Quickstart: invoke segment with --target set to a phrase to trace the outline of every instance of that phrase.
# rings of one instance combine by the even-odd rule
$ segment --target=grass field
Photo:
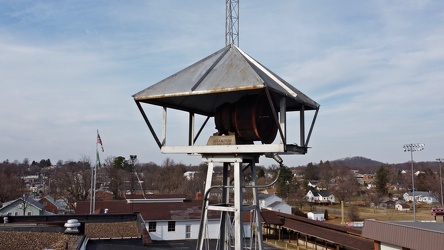
[[[358,206],[360,221],[367,219],[374,219],[382,221],[414,221],[414,214],[413,209],[409,211],[405,212],[397,211],[394,209],[381,209]],[[430,221],[435,220],[435,216],[432,216],[430,210],[432,206],[428,205],[418,204],[416,208],[416,221]],[[340,215],[330,215],[329,213],[329,218],[328,222],[335,224],[341,224],[342,219]],[[334,206],[329,206],[328,208],[340,209],[340,205],[336,205]],[[443,222],[443,219],[437,216],[436,220],[439,222]],[[352,221],[346,216],[343,221],[347,222]],[[347,210],[350,208],[346,206],[343,210]]]

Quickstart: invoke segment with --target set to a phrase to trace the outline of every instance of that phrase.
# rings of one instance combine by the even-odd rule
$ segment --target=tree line
[[[409,165],[401,166],[381,165],[377,168],[373,167],[365,170],[374,176],[375,191],[369,190],[358,183],[355,175],[350,167],[338,162],[322,161],[318,164],[310,163],[305,166],[293,167],[271,165],[267,167],[257,166],[256,176],[259,184],[271,183],[279,172],[280,176],[274,186],[278,196],[283,198],[291,205],[297,207],[301,206],[305,203],[304,196],[312,188],[307,185],[311,181],[318,181],[318,187],[328,190],[333,193],[338,201],[351,201],[357,197],[370,201],[376,201],[380,198],[393,195],[393,190],[411,190],[411,173],[403,173],[401,169],[408,169]],[[130,195],[144,193],[175,194],[182,194],[191,199],[195,198],[197,192],[203,192],[207,168],[205,163],[198,165],[186,165],[167,158],[159,165],[153,162],[141,163],[134,159],[119,156],[106,158],[101,168],[97,170],[97,177],[96,190],[105,190],[111,194],[114,199],[124,199]],[[89,200],[91,190],[92,162],[88,157],[83,157],[77,161],[58,161],[56,165],[52,165],[50,159],[43,159],[39,162],[29,162],[28,158],[20,162],[16,161],[12,162],[6,161],[0,163],[0,203],[21,197],[29,191],[22,177],[28,175],[39,175],[40,188],[38,192],[44,194],[49,194],[55,198],[63,198],[70,208],[74,208],[77,201]],[[425,191],[430,191],[439,197],[439,175],[427,164],[419,164],[416,168],[422,172],[417,176],[415,184],[416,190]],[[247,168],[243,182],[247,185],[252,178]],[[247,190],[243,197],[249,198],[251,190]],[[192,172],[190,176],[185,176],[185,172]]]

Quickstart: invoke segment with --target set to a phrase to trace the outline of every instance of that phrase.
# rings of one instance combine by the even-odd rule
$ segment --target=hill
[[[350,169],[377,168],[383,165],[384,165],[384,163],[370,159],[363,157],[359,156],[355,156],[353,157],[349,157],[341,159],[330,161],[333,166],[337,165],[346,166],[350,168]]]
[[[344,166],[354,170],[360,170],[361,173],[373,173],[381,166],[385,166],[390,165],[394,169],[398,171],[401,170],[410,170],[410,164],[409,162],[389,164],[367,158],[360,156],[355,156],[353,157],[348,157],[340,159],[329,161],[333,167]],[[439,171],[439,163],[433,161],[429,162],[415,162],[415,170],[424,170],[428,168],[434,171]],[[303,169],[308,166],[304,165],[299,167]]]

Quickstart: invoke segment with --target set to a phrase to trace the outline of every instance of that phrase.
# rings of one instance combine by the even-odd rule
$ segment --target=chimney
[[[202,195],[200,191],[197,191],[196,194],[195,199],[197,200],[201,200],[202,199]]]

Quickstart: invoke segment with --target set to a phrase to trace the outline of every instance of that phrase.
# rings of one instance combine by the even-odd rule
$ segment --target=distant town
[[[271,192],[281,197],[295,209],[311,203],[323,205],[337,203],[341,201],[348,205],[383,206],[387,205],[395,210],[394,204],[380,204],[381,201],[392,201],[397,204],[405,204],[403,210],[413,201],[412,192],[412,180],[410,167],[410,162],[389,165],[362,157],[351,157],[343,159],[313,163],[303,166],[286,166],[273,190],[262,190],[262,192]],[[86,157],[77,161],[71,161],[52,163],[50,159],[43,159],[37,162],[25,159],[21,162],[4,160],[0,165],[0,202],[4,203],[25,196],[37,199],[50,195],[65,204],[65,214],[74,211],[76,202],[88,200],[91,187],[91,170],[96,164]],[[157,194],[182,194],[191,199],[195,197],[196,192],[203,192],[206,170],[206,164],[192,166],[174,162],[171,158],[166,158],[160,166],[152,162],[144,163],[118,156],[105,159],[98,171],[96,190],[106,195],[106,199],[124,200],[128,195]],[[441,203],[440,174],[438,162],[419,162],[414,164],[415,189],[418,203],[435,204]],[[278,168],[277,164],[269,166],[259,166],[257,171],[258,183],[266,183],[276,176]],[[327,199],[318,198],[319,193],[329,194]]]
[[[200,210],[206,175],[207,165],[203,163],[195,166],[178,163],[167,157],[160,166],[152,162],[144,163],[138,162],[136,157],[107,157],[99,166],[86,157],[77,161],[58,162],[52,163],[50,159],[43,159],[37,162],[25,159],[21,162],[4,160],[0,165],[0,215],[9,222],[14,221],[14,217],[62,215],[83,215],[90,214],[91,180],[93,169],[97,166],[95,209],[94,214],[106,214],[140,212],[145,221],[151,240],[183,240],[197,237],[191,227],[182,230],[191,230],[189,235],[168,235],[159,232],[172,230],[181,232],[179,223],[172,225],[167,222],[173,220],[172,215],[158,217],[151,211],[172,210],[164,204],[174,204],[178,210],[182,206],[183,215],[193,207]],[[411,162],[395,164],[387,164],[361,157],[351,157],[344,159],[314,163],[303,166],[258,166],[256,174],[258,184],[267,184],[279,174],[279,179],[272,187],[259,190],[259,197],[261,208],[328,224],[362,229],[365,219],[375,218],[381,221],[408,221],[417,216],[420,221],[440,221],[431,211],[442,206],[442,194],[440,162],[414,162],[414,172],[411,171]],[[222,168],[215,168],[214,183],[222,183]],[[252,178],[252,173],[245,173],[244,185],[248,185]],[[243,196],[244,200],[252,199],[251,190],[246,189]],[[215,200],[220,199],[218,192],[213,192],[211,199]],[[200,213],[186,216],[198,221]],[[412,189],[412,173],[415,187],[415,193]]]

